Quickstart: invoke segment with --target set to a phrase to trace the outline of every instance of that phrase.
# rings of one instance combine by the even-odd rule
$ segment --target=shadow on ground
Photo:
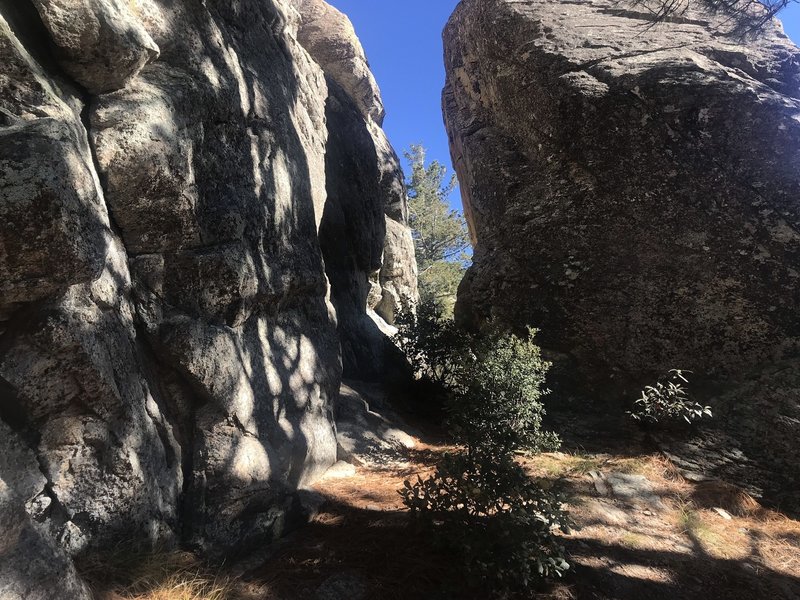
[[[800,599],[800,523],[763,507],[737,487],[721,482],[690,482],[661,454],[581,452],[553,453],[521,458],[532,477],[564,494],[577,528],[563,539],[573,567],[564,579],[546,585],[538,592],[523,597],[544,600],[790,600]],[[308,526],[294,532],[243,563],[201,568],[184,556],[191,578],[208,571],[209,590],[219,586],[223,594],[191,596],[198,599],[233,600],[395,600],[419,599],[485,600],[489,593],[469,584],[452,554],[432,543],[429,534],[414,525],[397,492],[405,479],[428,475],[444,446],[420,444],[393,464],[358,468],[354,476],[324,479],[314,490],[322,504]],[[102,597],[111,599],[164,600],[186,597],[160,594],[157,586],[171,585],[168,568],[150,589],[140,584],[134,595],[123,591]],[[633,489],[615,487],[620,480]]]
[[[566,493],[577,529],[563,540],[572,558],[573,570],[563,579],[528,597],[545,599],[662,600],[750,600],[766,598],[793,600],[800,597],[800,524],[742,500],[733,485],[710,489],[708,484],[694,484],[679,477],[665,458],[654,455],[635,457],[606,454],[553,454],[525,459],[534,476]],[[310,526],[287,539],[271,560],[248,574],[247,579],[267,585],[276,600],[334,598],[387,600],[417,598],[485,599],[487,593],[468,585],[453,556],[432,544],[429,536],[414,526],[397,493],[403,479],[430,472],[438,447],[427,447],[420,451],[410,451],[407,462],[378,470],[360,469],[354,478],[322,482],[317,489],[327,500]],[[650,483],[656,507],[634,498],[606,497],[597,492],[588,473],[594,470],[629,473]],[[340,589],[344,595],[324,596],[330,589]],[[713,509],[720,508],[729,520]]]

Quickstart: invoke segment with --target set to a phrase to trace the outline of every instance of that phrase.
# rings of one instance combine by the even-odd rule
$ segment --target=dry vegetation
[[[670,461],[659,455],[624,458],[607,455],[588,456],[557,454],[529,459],[532,474],[552,480],[554,485],[562,485],[570,497],[570,511],[578,526],[568,542],[577,568],[573,586],[561,590],[558,597],[593,598],[592,589],[613,593],[615,598],[637,598],[646,593],[650,597],[750,599],[771,597],[792,599],[800,597],[800,523],[781,514],[764,508],[753,498],[735,486],[717,481],[694,483],[684,479]],[[600,496],[587,473],[591,470],[642,475],[649,480],[660,503],[660,507]]]
[[[147,552],[120,547],[116,551],[100,559],[96,558],[79,565],[83,574],[90,582],[99,600],[256,600],[264,597],[259,587],[234,578],[224,573],[224,569],[211,567],[189,552],[163,549]]]
[[[565,580],[541,591],[540,599],[701,599],[752,600],[757,598],[788,599],[800,598],[800,522],[762,507],[757,501],[734,486],[719,482],[689,482],[666,459],[658,455],[624,457],[608,454],[552,453],[521,459],[534,477],[566,494],[577,528],[565,541],[575,569]],[[423,446],[408,454],[408,462],[381,469],[359,468],[356,477],[325,480],[316,487],[328,500],[309,526],[289,536],[263,565],[234,578],[226,568],[210,568],[188,553],[161,553],[148,559],[119,556],[112,564],[94,565],[94,580],[104,582],[106,600],[300,600],[316,598],[317,589],[333,576],[351,574],[366,585],[366,598],[385,600],[416,598],[484,598],[476,592],[463,587],[450,558],[410,524],[397,491],[405,478],[428,474],[441,447]],[[624,473],[647,477],[661,507],[599,495],[589,472]]]

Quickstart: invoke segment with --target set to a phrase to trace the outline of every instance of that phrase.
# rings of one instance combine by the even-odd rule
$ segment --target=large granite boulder
[[[363,117],[382,125],[385,112],[379,88],[371,71],[363,48],[349,19],[341,12],[323,0],[291,0],[301,16],[301,26],[298,33],[298,39],[325,71],[328,76],[335,81],[352,100]]]
[[[569,2],[464,1],[446,29],[448,82],[444,97],[447,123],[471,231],[476,240],[475,263],[460,291],[458,313],[463,320],[495,318],[518,325],[535,323],[546,346],[571,353],[591,377],[640,375],[675,367],[693,369],[698,375],[727,377],[800,350],[800,175],[795,167],[800,156],[800,52],[777,27],[770,26],[759,39],[745,43],[718,35],[711,17],[689,13],[654,27],[647,11],[623,10],[614,1]]]
[[[398,160],[380,128],[381,98],[347,92],[298,42],[302,15],[286,0],[35,0],[30,3],[0,2],[0,451],[0,518],[15,536],[0,542],[0,580],[9,574],[8,597],[85,597],[68,559],[118,544],[181,540],[213,552],[242,549],[282,533],[297,507],[295,492],[318,478],[337,460],[334,411],[342,370],[342,346],[364,347],[361,363],[373,371],[385,351],[384,321],[372,309],[404,285],[409,292],[384,312],[388,321],[403,302],[414,302],[409,267],[398,266],[402,233],[386,236],[388,217],[404,228],[406,204]],[[340,203],[347,222],[325,225],[324,217]],[[33,560],[28,583],[16,576],[25,560]],[[325,231],[351,236],[342,244],[326,241]],[[345,188],[353,165],[361,171],[356,186]],[[346,277],[337,277],[339,260],[354,265]],[[369,71],[361,75],[377,93]]]
[[[57,49],[56,57],[59,63],[76,82],[92,93],[111,91],[121,88],[146,65],[159,56],[159,48],[152,39],[145,26],[137,16],[137,3],[124,0],[32,0],[49,34],[50,39]]]
[[[541,345],[572,359],[571,378],[584,377],[584,388],[636,390],[670,368],[692,369],[695,378],[726,383],[782,360],[796,361],[800,351],[800,137],[800,52],[774,23],[755,39],[744,40],[724,35],[731,24],[692,9],[656,25],[648,8],[609,0],[561,1],[463,0],[445,30],[447,81],[443,104],[452,153],[475,246],[474,264],[460,287],[456,318],[476,325],[490,318],[514,327],[539,326]],[[780,416],[796,422],[800,412],[796,398],[792,409],[784,404]]]

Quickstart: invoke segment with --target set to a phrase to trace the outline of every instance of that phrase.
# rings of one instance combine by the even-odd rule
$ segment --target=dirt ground
[[[553,453],[522,459],[534,477],[566,494],[569,510],[577,528],[562,539],[571,556],[572,572],[535,597],[544,599],[663,600],[688,599],[719,600],[800,599],[800,523],[762,507],[747,494],[724,482],[690,482],[683,478],[667,459],[657,454],[631,458],[604,454]],[[283,600],[314,598],[316,590],[330,578],[349,572],[366,584],[368,599],[437,598],[450,579],[459,579],[453,565],[430,546],[424,536],[410,528],[397,492],[404,479],[429,472],[438,447],[429,446],[409,453],[408,464],[380,470],[361,468],[353,478],[324,481],[316,487],[328,500],[310,527],[297,533],[285,549],[252,575],[271,587],[272,598]],[[631,475],[651,488],[643,497],[620,497],[599,492],[592,476],[604,473]],[[453,598],[481,598],[464,588],[450,591]]]
[[[720,481],[691,482],[684,478],[667,458],[657,453],[608,453],[567,451],[520,458],[533,477],[564,494],[576,530],[562,537],[572,566],[567,576],[530,597],[545,600],[800,600],[800,522],[765,508],[742,490]],[[243,570],[219,573],[203,580],[200,566],[191,572],[196,581],[206,581],[205,591],[194,593],[188,585],[180,594],[165,588],[181,579],[154,580],[153,589],[119,590],[105,598],[148,600],[377,600],[450,598],[464,600],[483,600],[485,594],[469,588],[461,578],[455,562],[413,526],[397,492],[404,480],[429,473],[443,446],[421,443],[394,464],[377,467],[359,466],[352,477],[324,479],[314,490],[325,499],[313,521],[279,543],[264,560]]]

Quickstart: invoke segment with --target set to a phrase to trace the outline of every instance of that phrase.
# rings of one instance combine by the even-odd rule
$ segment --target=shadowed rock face
[[[418,295],[414,244],[408,224],[407,197],[399,159],[380,126],[384,115],[380,92],[368,66],[365,54],[348,18],[322,0],[292,0],[300,14],[299,40],[325,72],[329,92],[325,109],[329,133],[325,154],[327,200],[320,228],[320,240],[331,287],[331,300],[337,312],[345,376],[376,381],[399,360],[387,345],[387,335],[392,333],[395,313],[412,307]]]
[[[196,1],[192,0],[31,0],[30,4],[0,1],[0,444],[13,443],[25,461],[0,459],[0,517],[22,535],[0,545],[0,596],[26,590],[19,551],[74,578],[67,558],[126,540],[185,539],[214,551],[279,535],[292,511],[292,491],[314,480],[337,460],[332,406],[338,394],[342,365],[340,341],[358,342],[363,330],[344,315],[366,315],[413,273],[414,261],[397,268],[396,238],[386,236],[386,218],[407,233],[400,167],[379,126],[380,99],[333,90],[337,83],[297,40],[301,15],[283,0]],[[322,231],[364,241],[342,245],[319,243],[331,192],[350,177],[348,164],[364,164],[359,182],[340,202],[365,209]],[[361,355],[381,360],[385,341],[377,314]],[[328,267],[347,260],[355,272],[371,274],[375,291],[368,302],[364,279],[335,277]],[[77,579],[58,598],[86,597]],[[332,97],[339,97],[339,119],[330,119]],[[339,140],[338,162],[331,161],[331,140]],[[416,290],[407,288],[402,302],[412,302]]]
[[[458,310],[461,319],[476,321],[492,316],[515,325],[532,324],[541,327],[543,344],[573,354],[592,378],[614,371],[635,376],[680,365],[705,375],[725,377],[797,353],[800,340],[800,177],[796,168],[800,152],[800,53],[777,28],[770,28],[762,39],[744,44],[714,35],[713,23],[698,14],[648,28],[645,14],[617,10],[617,3],[598,0],[583,3],[487,1],[465,1],[446,29],[448,82],[444,97],[446,119],[472,233],[477,242],[475,264],[461,289]]]
[[[474,262],[459,291],[457,318],[476,325],[490,317],[518,328],[530,324],[540,328],[543,346],[571,355],[577,372],[592,386],[618,385],[630,392],[668,368],[691,369],[697,378],[724,381],[784,360],[796,363],[800,348],[800,103],[800,51],[773,25],[759,39],[743,42],[719,34],[726,27],[706,15],[689,13],[654,27],[646,10],[630,9],[610,0],[579,2],[464,0],[445,29],[447,84],[444,94],[445,117],[471,232],[476,242]],[[800,407],[777,401],[762,430],[797,419]],[[791,448],[790,436],[781,436],[784,449]]]

